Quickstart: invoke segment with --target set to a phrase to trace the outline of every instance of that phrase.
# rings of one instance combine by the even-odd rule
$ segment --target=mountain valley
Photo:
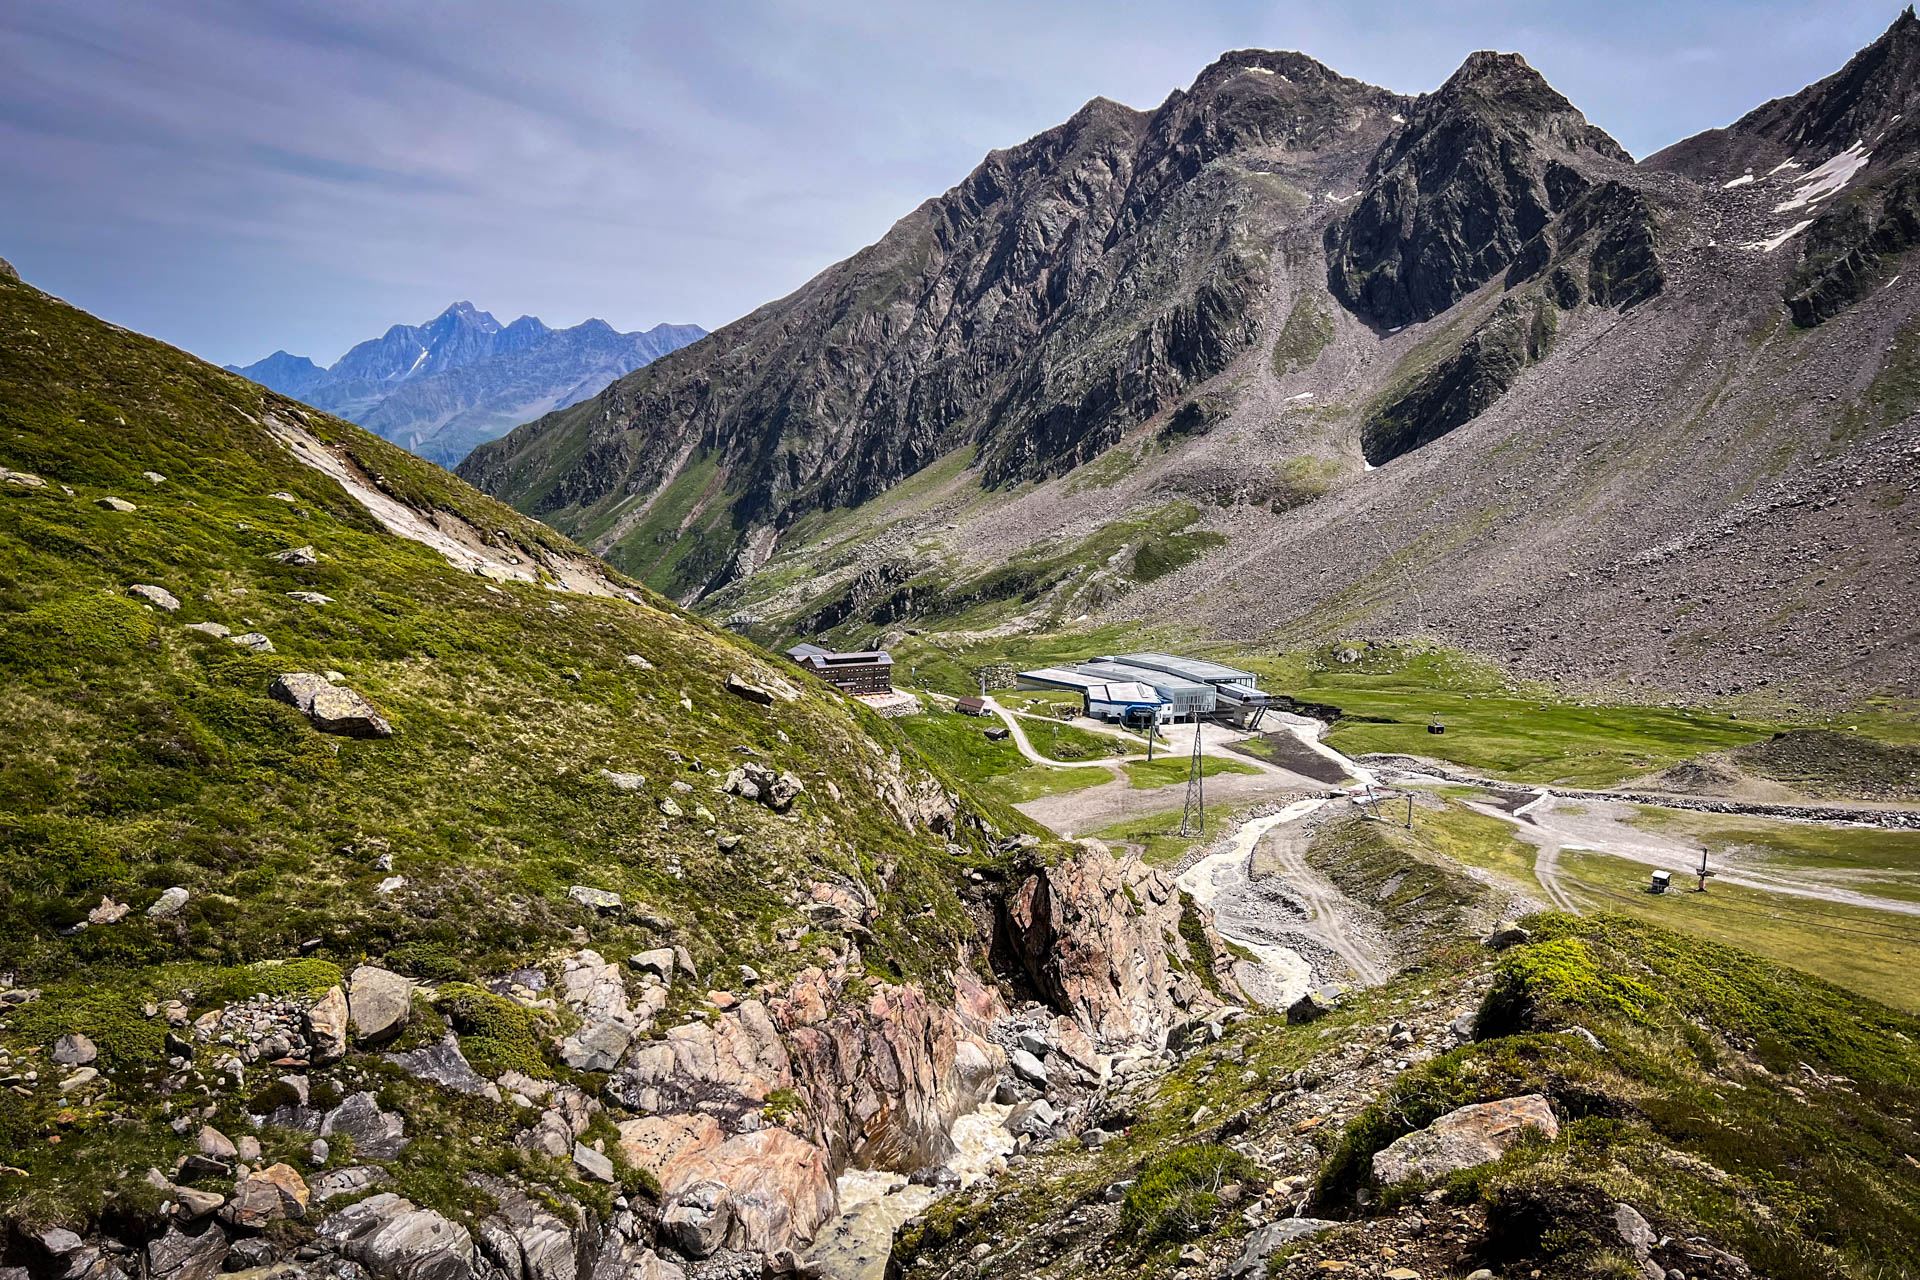
[[[464,302],[318,366],[287,353],[224,370],[74,307],[0,266],[0,1280],[1920,1280],[1920,591],[1919,22],[1912,9],[1831,78],[1637,161],[1514,53],[1474,53],[1435,91],[1408,96],[1346,78],[1299,52],[1231,51],[1151,112],[1099,98],[907,214],[877,243],[724,328],[503,325]],[[1126,654],[1209,658],[1255,714],[1101,720],[1094,691],[1016,673]]]

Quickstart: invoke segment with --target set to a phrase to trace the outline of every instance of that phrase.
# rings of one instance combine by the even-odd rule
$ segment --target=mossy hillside
[[[943,837],[908,830],[876,792],[881,773],[926,767],[902,734],[823,686],[789,670],[804,696],[766,709],[723,692],[728,675],[773,675],[765,658],[672,607],[489,582],[455,570],[430,549],[388,534],[338,484],[298,462],[256,422],[300,407],[158,344],[100,323],[17,282],[0,285],[0,463],[49,482],[0,492],[0,620],[9,742],[0,762],[1,965],[32,985],[137,985],[166,963],[243,964],[309,952],[334,966],[426,946],[446,977],[480,974],[567,943],[578,926],[606,949],[660,940],[638,912],[656,916],[704,962],[738,955],[779,969],[789,887],[812,875],[861,877],[884,901],[868,960],[882,973],[924,974],[951,963],[968,928]],[[503,546],[568,551],[566,542],[359,429],[304,414],[317,436],[343,444],[389,493],[502,533]],[[266,691],[279,671],[338,669],[395,724],[394,738],[364,741],[323,736]],[[717,776],[748,755],[799,774],[810,789],[788,816],[718,793]],[[199,620],[267,633],[277,651],[258,655],[183,627]],[[595,918],[565,898],[573,882],[621,891],[631,910]],[[135,908],[119,923],[60,936],[105,895]],[[163,585],[183,602],[178,613],[154,612],[125,594],[137,582]],[[193,895],[177,919],[156,923],[144,909],[176,883]],[[273,562],[272,552],[312,544],[320,562],[304,569]],[[646,774],[642,793],[616,791],[600,769]],[[675,779],[688,782],[680,819],[660,811]],[[289,590],[322,591],[334,604],[298,605]],[[121,514],[94,504],[124,494],[139,509]],[[406,881],[393,893],[375,892],[389,873]],[[713,832],[744,837],[723,855]],[[954,838],[982,848],[964,823]]]
[[[1179,501],[1105,524],[1070,543],[1055,540],[1039,543],[990,568],[946,563],[915,568],[913,577],[877,592],[857,580],[810,602],[802,612],[773,622],[785,640],[821,636],[836,643],[856,643],[876,626],[911,623],[955,631],[987,630],[1017,615],[1040,613],[1052,627],[1179,569],[1226,542],[1223,535],[1194,528],[1203,513],[1191,503]]]
[[[1619,916],[1530,918],[1533,941],[1506,954],[1478,1018],[1477,1042],[1420,1065],[1349,1125],[1320,1175],[1315,1197],[1326,1209],[1351,1204],[1370,1182],[1370,1154],[1453,1107],[1526,1092],[1544,1092],[1563,1121],[1559,1140],[1526,1144],[1497,1164],[1454,1177],[1443,1189],[1453,1198],[1477,1198],[1488,1206],[1490,1226],[1515,1228],[1542,1199],[1559,1203],[1631,1201],[1657,1223],[1680,1223],[1743,1256],[1759,1272],[1792,1280],[1903,1274],[1920,1221],[1920,1171],[1902,1158],[1920,1138],[1920,1022],[1803,974],[1738,951]],[[1613,1242],[1564,1218],[1555,1248],[1569,1263],[1596,1257]],[[1597,1049],[1559,1028],[1582,1026],[1600,1039]],[[1390,1207],[1409,1192],[1398,1189],[1382,1202]]]

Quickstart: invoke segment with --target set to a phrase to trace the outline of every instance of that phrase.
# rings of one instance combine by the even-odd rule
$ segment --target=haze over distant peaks
[[[463,300],[422,325],[394,325],[380,337],[357,344],[329,368],[282,350],[250,365],[227,367],[263,385],[358,423],[432,461],[452,466],[479,444],[495,439],[520,423],[594,395],[612,381],[706,335],[699,326],[662,324],[643,332],[621,333],[597,317],[567,329],[552,329],[534,316],[523,316],[506,325]]]

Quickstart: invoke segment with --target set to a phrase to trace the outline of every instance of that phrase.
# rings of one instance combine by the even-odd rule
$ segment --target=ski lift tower
[[[1201,724],[1196,715],[1190,770],[1182,821],[1178,835],[1195,839],[1204,835],[1204,808]]]

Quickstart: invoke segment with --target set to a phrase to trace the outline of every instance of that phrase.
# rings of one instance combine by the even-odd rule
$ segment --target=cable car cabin
[[[969,696],[956,699],[955,710],[961,714],[977,717],[983,717],[989,714],[984,700],[979,697]]]
[[[1669,889],[1671,881],[1671,873],[1663,869],[1652,872],[1649,892],[1653,894],[1664,894]]]

